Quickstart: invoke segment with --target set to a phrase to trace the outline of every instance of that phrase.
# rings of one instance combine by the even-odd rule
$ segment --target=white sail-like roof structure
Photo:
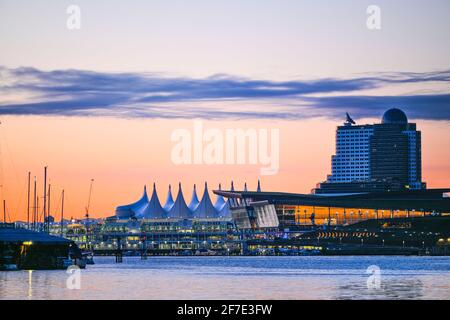
[[[117,207],[115,213],[117,218],[122,219],[128,219],[134,217],[139,217],[143,216],[143,213],[145,209],[149,202],[146,190],[146,186],[144,186],[144,191],[142,197],[137,201],[131,204],[126,205]]]
[[[181,183],[179,183],[179,189],[176,200],[171,208],[168,213],[168,218],[190,218],[193,216],[192,215],[187,206],[182,192]]]
[[[156,189],[156,185],[154,182],[153,186],[153,190],[151,198],[144,211],[143,214],[142,218],[149,219],[159,219],[164,218],[168,215],[167,214],[162,207],[159,200]]]
[[[144,192],[141,198],[137,201],[131,204],[116,207],[116,217],[119,219],[128,219],[132,218],[143,219],[163,219],[167,218],[182,219],[190,219],[195,218],[199,219],[214,218],[231,218],[230,208],[238,204],[239,200],[232,198],[225,200],[221,195],[217,195],[214,205],[211,199],[208,190],[208,186],[205,181],[205,188],[201,200],[199,202],[195,183],[192,195],[189,205],[186,204],[180,182],[178,193],[174,202],[170,184],[168,192],[167,199],[163,207],[158,196],[155,182],[153,185],[153,189],[150,201],[148,198],[146,188],[144,185]],[[242,200],[240,201],[246,201],[238,205],[243,205],[250,203],[252,199]],[[258,180],[257,192],[261,192],[260,180]],[[235,190],[233,181],[231,181],[231,191]],[[244,185],[244,191],[248,191],[246,182]],[[221,184],[219,184],[219,190],[221,190]]]
[[[237,200],[233,198],[229,198],[227,201],[230,207],[233,207],[237,205]],[[231,181],[231,186],[230,191],[234,191],[235,190],[234,187],[234,183],[235,182]]]
[[[230,206],[229,202],[226,202],[222,209],[218,212],[219,217],[224,218],[231,218],[231,215]]]
[[[217,195],[215,204],[214,205],[215,209],[219,212],[221,211],[226,204],[226,202],[223,197],[224,196],[218,195]],[[219,190],[223,190],[221,188],[221,184],[219,184]]]
[[[213,205],[209,195],[207,184],[205,181],[205,186],[203,195],[201,200],[195,211],[193,213],[195,218],[214,218],[218,217],[218,213],[214,206]]]
[[[230,208],[232,204],[237,204],[237,200],[233,198],[229,198],[225,203],[225,204],[219,211],[219,217],[224,218],[231,218],[231,213]],[[231,181],[231,185],[230,190],[232,191],[236,190],[234,188],[234,183],[235,182]]]
[[[194,212],[198,206],[199,205],[199,201],[197,195],[196,189],[196,185],[194,184],[192,197],[189,205],[188,206],[189,210],[192,212]]]
[[[223,196],[219,195],[217,195],[215,204],[214,205],[215,208],[218,213],[218,216],[221,218],[229,218],[231,217],[230,206],[228,201],[224,200]],[[223,190],[221,188],[221,184],[219,184],[219,190]]]
[[[169,212],[172,207],[173,207],[174,203],[174,202],[171,191],[171,185],[169,185],[169,188],[167,198],[165,204],[163,208],[165,212]]]

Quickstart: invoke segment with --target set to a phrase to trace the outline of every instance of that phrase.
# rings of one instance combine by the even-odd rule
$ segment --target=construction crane
[[[91,179],[89,193],[88,202],[86,207],[85,208],[86,213],[85,215],[86,219],[89,219],[89,213],[91,198],[92,190],[94,179]]]
[[[88,202],[86,208],[86,215],[85,213],[86,221],[86,225],[85,223],[86,231],[86,239],[85,248],[89,250],[90,248],[90,244],[89,246],[90,240],[90,234],[89,217],[89,213],[91,198],[92,190],[94,179],[91,179],[89,193]]]

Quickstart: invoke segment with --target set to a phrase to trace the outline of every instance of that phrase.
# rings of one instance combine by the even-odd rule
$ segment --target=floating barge
[[[15,224],[11,223],[0,223],[0,270],[12,270],[16,269],[23,270],[39,270],[64,269],[73,262],[69,257],[73,258],[80,254],[81,252],[74,242],[60,237],[49,235],[46,233],[34,231],[22,228],[16,228]]]

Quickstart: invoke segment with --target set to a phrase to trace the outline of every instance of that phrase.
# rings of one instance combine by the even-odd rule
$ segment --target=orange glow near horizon
[[[190,201],[193,183],[197,184],[197,192],[200,199],[203,192],[203,185],[206,180],[214,202],[212,191],[221,183],[223,189],[229,188],[232,179],[237,189],[242,189],[245,181],[251,190],[256,188],[257,180],[261,178],[262,190],[307,193],[319,182],[325,180],[331,169],[330,159],[335,150],[335,127],[341,123],[326,119],[314,119],[293,121],[267,120],[215,121],[204,121],[204,129],[213,128],[221,129],[276,128],[280,130],[280,168],[278,174],[271,176],[260,176],[260,165],[174,165],[170,157],[173,144],[170,139],[171,131],[182,128],[193,131],[193,120],[131,119],[84,117],[5,116],[1,118],[0,139],[0,159],[1,199],[7,200],[7,211],[11,220],[26,220],[27,192],[27,175],[30,170],[33,178],[37,176],[38,197],[43,197],[43,167],[48,166],[50,183],[52,187],[51,215],[60,220],[61,192],[65,188],[65,217],[81,218],[84,214],[88,199],[90,179],[95,179],[90,209],[91,218],[112,216],[116,206],[134,202],[141,196],[144,184],[148,186],[149,197],[152,185],[155,181],[162,206],[167,196],[168,184],[172,185],[173,197],[178,191],[178,182],[182,183],[186,203]],[[450,142],[448,138],[450,122],[426,121],[415,121],[422,132],[423,178],[429,188],[450,187]],[[377,123],[378,119],[363,119],[359,123]]]

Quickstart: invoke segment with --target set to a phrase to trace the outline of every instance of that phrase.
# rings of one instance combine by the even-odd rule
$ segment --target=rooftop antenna
[[[346,112],[346,120],[344,124],[346,126],[350,126],[354,124],[356,124],[356,123],[350,116],[348,112]]]

